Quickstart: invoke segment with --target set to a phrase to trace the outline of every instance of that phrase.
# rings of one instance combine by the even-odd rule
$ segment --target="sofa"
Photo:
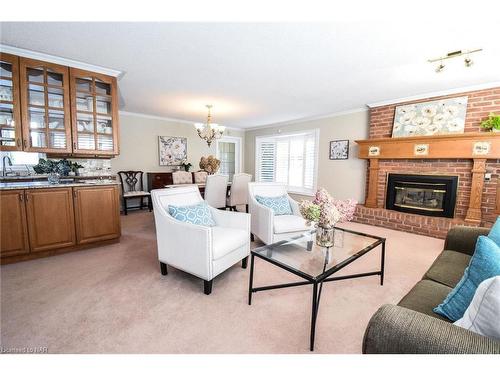
[[[457,226],[449,231],[445,240],[444,249],[423,277],[397,305],[384,305],[375,313],[369,322],[364,335],[362,353],[367,354],[500,354],[500,342],[454,325],[446,318],[433,312],[433,308],[442,302],[448,294],[460,280],[474,252],[476,241],[479,235],[487,235],[490,229],[473,227]]]

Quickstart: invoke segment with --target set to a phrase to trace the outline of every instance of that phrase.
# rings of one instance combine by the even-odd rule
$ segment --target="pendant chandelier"
[[[220,139],[224,133],[225,127],[211,122],[211,111],[212,105],[206,105],[208,110],[208,114],[206,123],[195,123],[194,125],[200,138],[206,141],[209,147],[210,147],[214,139]]]

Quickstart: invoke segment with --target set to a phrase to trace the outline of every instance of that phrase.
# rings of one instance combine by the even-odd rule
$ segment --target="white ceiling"
[[[486,14],[476,18],[474,10],[466,9],[459,15],[436,6],[431,9],[394,9],[383,14],[354,21],[327,23],[67,23],[1,23],[0,42],[4,44],[120,70],[125,73],[119,82],[122,103],[120,110],[192,121],[202,121],[206,115],[205,103],[213,104],[213,121],[227,126],[248,128],[362,108],[369,103],[468,86],[500,81],[500,55],[499,30],[497,22],[485,22]],[[451,61],[442,73],[436,74],[426,59],[439,56],[453,50],[483,48],[472,68],[464,68],[462,60]]]

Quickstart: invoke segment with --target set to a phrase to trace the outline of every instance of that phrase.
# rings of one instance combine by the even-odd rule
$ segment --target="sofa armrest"
[[[450,229],[447,234],[444,246],[444,250],[451,250],[459,252],[470,255],[473,255],[477,239],[480,235],[488,235],[490,230],[487,228],[476,227],[462,226],[457,226]]]
[[[403,307],[392,305],[383,305],[372,317],[365,332],[362,351],[366,354],[486,354],[500,354],[500,342],[454,325],[450,323]]]

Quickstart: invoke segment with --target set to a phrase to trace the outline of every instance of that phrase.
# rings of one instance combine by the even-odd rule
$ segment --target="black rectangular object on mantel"
[[[394,174],[389,174],[387,182],[386,204],[386,208],[392,210],[428,216],[453,218],[455,209],[458,181],[458,176],[428,175]]]

